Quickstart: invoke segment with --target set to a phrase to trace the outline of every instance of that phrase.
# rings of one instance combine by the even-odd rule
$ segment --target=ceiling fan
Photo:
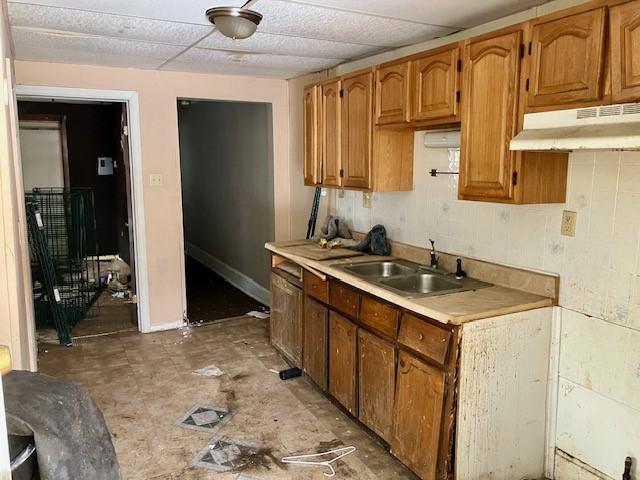
[[[263,16],[259,13],[245,7],[254,0],[249,0],[240,7],[217,7],[211,8],[206,11],[206,15],[211,23],[213,23],[220,32],[227,37],[234,39],[245,39],[254,34]]]

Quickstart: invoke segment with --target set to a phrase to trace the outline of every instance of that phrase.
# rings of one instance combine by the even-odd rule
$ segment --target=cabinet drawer
[[[355,290],[340,283],[334,282],[330,282],[330,305],[337,310],[344,314],[353,318],[357,318],[359,303],[359,295]]]
[[[324,303],[328,303],[328,297],[329,299],[328,290],[328,282],[320,278],[312,273],[305,270],[303,274],[303,286],[305,294],[306,294]]]
[[[363,324],[369,327],[376,332],[389,338],[396,339],[400,312],[399,310],[391,306],[378,301],[370,297],[365,296],[362,300],[360,315],[360,319]]]
[[[399,343],[419,353],[441,365],[445,364],[451,340],[451,332],[447,330],[440,328],[410,314],[404,314],[402,318],[398,340]]]

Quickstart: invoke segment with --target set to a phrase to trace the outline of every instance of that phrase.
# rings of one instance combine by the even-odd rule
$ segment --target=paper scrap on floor
[[[212,364],[205,367],[195,370],[194,373],[204,376],[209,377],[218,377],[225,373],[216,366]]]
[[[265,319],[270,317],[270,313],[268,312],[263,312],[257,311],[253,310],[255,311],[251,311],[246,314],[248,316],[257,318],[261,319]]]

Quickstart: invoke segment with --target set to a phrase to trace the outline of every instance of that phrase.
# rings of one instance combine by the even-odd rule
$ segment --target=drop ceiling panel
[[[9,3],[26,3],[53,6],[97,12],[116,14],[179,22],[210,25],[204,13],[209,7],[222,5],[241,6],[245,0],[110,0],[16,0]]]
[[[458,0],[358,0],[351,0],[347,2],[343,0],[286,0],[293,3],[305,4],[339,9],[356,12],[406,20],[428,24],[468,28],[542,4],[549,0],[484,0],[480,1]]]
[[[162,67],[162,70],[199,73],[229,75],[234,75],[258,77],[263,78],[286,79],[293,78],[301,73],[297,71],[287,70],[252,65],[234,64],[202,63],[196,63],[188,61],[173,60]]]
[[[305,56],[324,58],[330,58],[349,59],[359,57],[377,52],[380,48],[367,45],[352,44],[279,35],[258,32],[251,37],[240,41],[231,39],[216,31],[199,43],[197,47],[213,49],[258,52],[282,55]]]
[[[258,0],[251,8],[263,14],[264,18],[258,29],[262,32],[274,34],[284,34],[294,36],[385,47],[394,47],[407,45],[452,33],[455,29],[397,20],[330,9],[278,0]]]
[[[332,59],[309,57],[303,57],[283,55],[260,54],[227,52],[221,51],[197,48],[192,48],[179,56],[176,61],[182,63],[195,63],[226,65],[240,65],[266,67],[287,71],[308,72],[320,70],[340,63],[341,59]]]
[[[162,64],[182,51],[183,47],[111,38],[76,35],[55,34],[24,28],[12,27],[17,59],[51,62],[96,64],[145,68],[157,68]]]
[[[44,6],[15,3],[9,3],[9,17],[11,25],[21,27],[28,27],[69,32],[75,32],[112,37],[140,40],[186,46],[194,43],[212,31],[214,27],[131,17]]]

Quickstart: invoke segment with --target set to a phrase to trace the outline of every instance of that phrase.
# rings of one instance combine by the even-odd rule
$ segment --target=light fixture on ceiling
[[[259,13],[244,7],[252,0],[248,0],[242,7],[217,7],[211,8],[206,11],[206,15],[211,23],[213,23],[220,32],[227,37],[234,39],[244,39],[249,37],[254,34],[263,16]]]

